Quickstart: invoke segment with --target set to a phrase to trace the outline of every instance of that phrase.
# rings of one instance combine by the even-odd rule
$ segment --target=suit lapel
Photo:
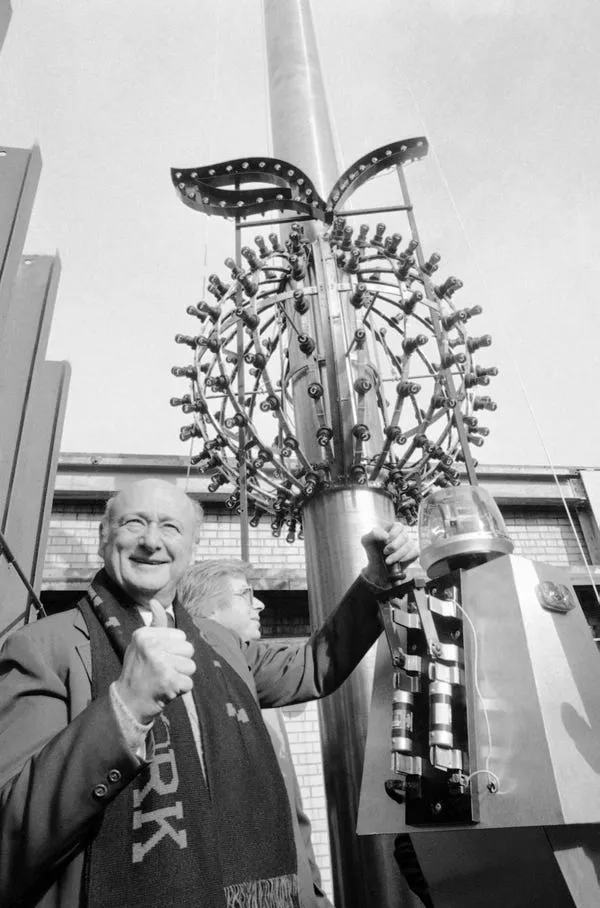
[[[78,655],[88,679],[91,685],[91,652],[89,636],[89,632],[83,616],[79,609],[75,609],[75,613],[73,623],[77,641],[75,647]]]

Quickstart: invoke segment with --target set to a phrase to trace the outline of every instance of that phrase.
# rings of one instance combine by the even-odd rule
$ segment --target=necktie
[[[193,736],[201,766],[205,785],[207,780],[201,734],[198,716],[191,692],[186,692],[182,696],[185,707],[187,711]],[[148,604],[153,616],[151,626],[160,627],[175,626],[174,618],[157,599],[152,599]]]
[[[149,607],[152,613],[152,619],[151,626],[156,627],[174,627],[174,620],[172,615],[168,613],[162,604],[158,600],[154,599],[149,601]]]

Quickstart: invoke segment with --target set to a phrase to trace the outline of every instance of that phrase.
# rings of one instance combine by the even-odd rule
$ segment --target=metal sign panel
[[[0,206],[0,336],[3,332],[7,313],[8,300],[18,268],[41,169],[41,156],[39,148],[35,146],[31,149],[11,148],[0,145],[0,198],[3,202]]]
[[[31,395],[35,371],[44,361],[45,354],[60,272],[60,260],[53,256],[25,256],[21,261],[8,302],[4,329],[0,334],[0,423],[2,430],[0,441],[0,529],[5,529],[8,510],[14,488],[15,475],[25,420],[26,408]]]
[[[46,362],[36,373],[26,414],[15,478],[15,488],[21,492],[12,496],[7,515],[5,534],[12,551],[26,575],[32,578],[34,587],[39,591],[56,468],[70,374],[69,364],[61,362]],[[0,559],[0,639],[25,620],[28,596],[26,589],[5,559]]]
[[[0,51],[11,19],[12,12],[10,0],[0,0]]]

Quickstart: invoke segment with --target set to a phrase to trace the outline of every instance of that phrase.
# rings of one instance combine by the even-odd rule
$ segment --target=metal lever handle
[[[407,575],[406,574],[399,563],[395,563],[387,568],[390,582],[394,585],[402,583],[406,580]]]

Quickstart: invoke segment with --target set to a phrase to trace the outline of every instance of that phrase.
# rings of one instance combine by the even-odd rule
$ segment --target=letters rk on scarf
[[[208,782],[206,786],[184,703],[180,696],[170,703],[153,725],[154,756],[137,777],[106,809],[102,826],[87,850],[85,876],[88,908],[144,908],[156,904],[164,908],[202,905],[209,908],[298,908],[298,888],[290,809],[281,775],[259,708],[243,680],[200,636],[184,610],[175,606],[176,622],[194,645],[196,666],[193,693],[199,720]],[[93,697],[105,695],[111,682],[119,676],[123,652],[135,629],[143,625],[136,608],[102,570],[93,581],[92,591],[79,604],[90,631]]]

